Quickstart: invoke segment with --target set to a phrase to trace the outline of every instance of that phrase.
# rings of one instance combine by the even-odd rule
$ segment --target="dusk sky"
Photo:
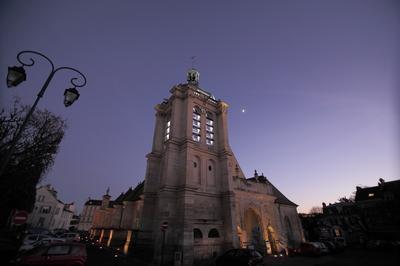
[[[0,74],[4,81],[0,87],[1,106],[9,106],[17,95],[26,104],[32,104],[50,69],[45,61],[37,60],[35,66],[26,69],[28,80],[12,90],[6,86],[7,67],[17,65],[16,54],[22,50],[36,50],[49,56],[57,66],[73,66],[85,74],[88,80],[87,86],[80,89],[81,97],[69,109],[63,106],[63,92],[68,87],[72,72],[58,72],[38,106],[46,108],[67,120],[68,127],[53,167],[41,184],[51,183],[58,191],[60,200],[77,202],[79,210],[87,198],[101,198],[108,186],[113,198],[144,179],[146,163],[145,155],[151,151],[155,120],[154,106],[168,96],[171,86],[186,81],[186,71],[192,66],[191,57],[196,56],[194,66],[200,71],[200,87],[229,104],[229,134],[230,144],[246,176],[251,177],[255,169],[264,174],[278,189],[299,206],[299,212],[308,212],[311,207],[335,201],[340,197],[351,195],[356,186],[375,186],[381,177],[388,181],[400,178],[400,145],[399,141],[400,105],[400,1],[369,0],[317,1],[43,1],[8,1],[0,2]]]

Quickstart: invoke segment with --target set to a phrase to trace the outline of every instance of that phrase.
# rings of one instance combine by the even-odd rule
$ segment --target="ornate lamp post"
[[[49,84],[56,73],[60,70],[67,70],[75,72],[78,77],[74,77],[70,80],[72,87],[65,90],[64,95],[64,105],[67,107],[73,104],[79,97],[79,93],[76,87],[82,87],[86,85],[86,78],[81,72],[74,68],[68,67],[60,67],[56,68],[51,60],[46,56],[41,53],[34,51],[22,51],[18,53],[17,58],[18,62],[23,65],[18,67],[16,66],[8,68],[7,83],[7,87],[16,87],[22,82],[26,80],[26,75],[24,67],[28,67],[32,66],[36,63],[33,58],[29,56],[29,60],[24,60],[23,57],[25,55],[34,55],[39,56],[43,58],[49,62],[51,66],[51,71],[48,76],[40,91],[37,95],[37,97],[33,105],[30,109],[17,133],[13,139],[11,145],[2,162],[0,168],[0,177],[2,176],[7,165],[14,151],[16,145],[25,127],[36,107],[40,99],[44,94]]]

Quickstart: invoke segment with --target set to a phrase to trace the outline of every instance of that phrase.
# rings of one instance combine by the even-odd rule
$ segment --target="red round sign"
[[[14,215],[13,222],[13,223],[17,225],[21,225],[26,223],[28,218],[28,212],[23,210],[19,210],[21,211],[16,211]]]

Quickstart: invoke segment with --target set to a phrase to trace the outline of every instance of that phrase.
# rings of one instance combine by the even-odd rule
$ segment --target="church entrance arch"
[[[246,239],[243,244],[248,247],[254,248],[255,249],[263,253],[266,251],[265,242],[261,217],[251,208],[250,208],[245,211],[244,220],[244,230],[246,233]]]

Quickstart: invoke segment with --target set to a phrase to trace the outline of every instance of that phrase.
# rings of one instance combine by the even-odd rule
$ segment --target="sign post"
[[[26,223],[28,218],[28,212],[23,210],[16,210],[14,214],[13,220],[13,224],[16,225],[22,225]]]

